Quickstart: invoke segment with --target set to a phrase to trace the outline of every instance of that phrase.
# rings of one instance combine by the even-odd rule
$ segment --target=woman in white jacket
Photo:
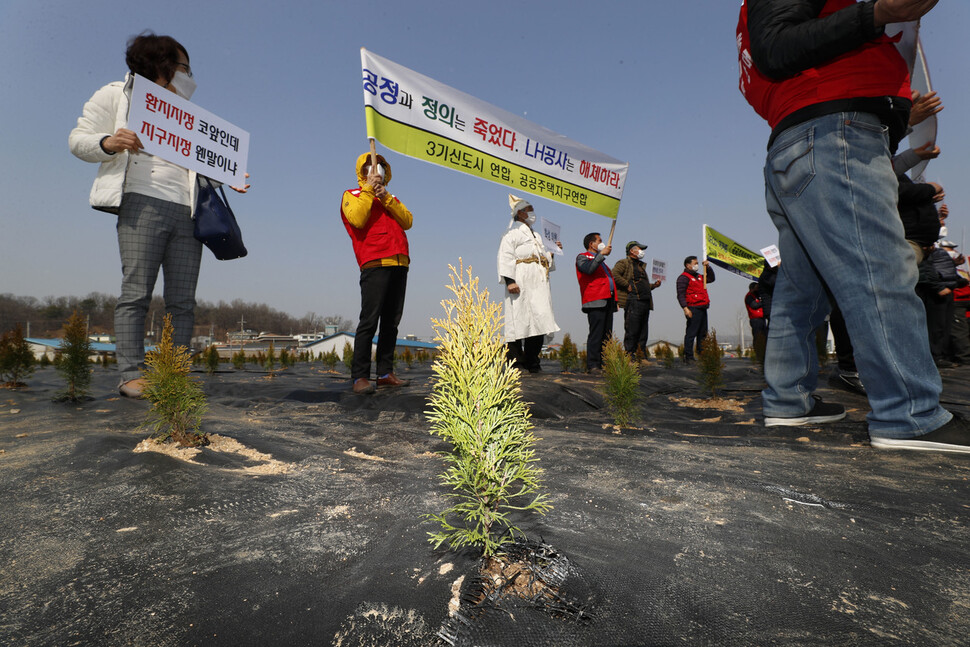
[[[144,323],[159,269],[163,271],[165,311],[173,316],[174,344],[189,347],[194,325],[195,295],[203,245],[194,238],[193,216],[196,196],[196,173],[141,151],[142,145],[136,133],[127,128],[133,74],[138,74],[189,100],[195,86],[186,49],[170,36],[158,36],[147,32],[130,39],[126,53],[126,62],[130,71],[124,82],[112,83],[99,89],[84,106],[83,112],[69,138],[71,152],[84,161],[101,163],[90,196],[91,207],[118,215],[117,228],[123,275],[121,294],[115,309],[116,354],[122,379],[119,389],[122,395],[140,397],[145,384],[140,374],[144,364]]]

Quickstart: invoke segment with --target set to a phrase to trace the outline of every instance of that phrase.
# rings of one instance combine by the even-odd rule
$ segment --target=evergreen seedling
[[[330,350],[324,355],[323,360],[327,367],[328,371],[335,372],[335,368],[340,359],[335,350]]]
[[[439,531],[428,533],[436,548],[446,543],[453,548],[472,546],[480,548],[486,557],[494,556],[521,531],[512,522],[509,515],[517,510],[543,513],[551,507],[545,494],[538,494],[540,482],[529,411],[521,396],[519,372],[505,358],[505,345],[499,334],[501,321],[500,306],[490,301],[487,290],[479,291],[478,278],[461,266],[458,270],[451,266],[451,291],[455,298],[442,301],[447,317],[432,320],[440,350],[432,368],[435,375],[427,413],[432,433],[451,443],[452,451],[443,455],[447,467],[439,480],[451,490],[447,495],[453,504],[440,513],[427,516],[441,525]]]
[[[272,376],[276,360],[275,350],[274,348],[274,344],[271,340],[267,352],[265,356],[263,364],[265,368]]]
[[[716,330],[711,329],[710,333],[702,340],[699,356],[700,381],[703,387],[711,392],[711,397],[716,396],[717,389],[723,387],[723,351],[717,343]]]
[[[22,327],[19,323],[14,330],[6,332],[0,338],[0,381],[6,381],[5,386],[12,387],[26,386],[22,381],[34,373],[35,358],[23,333]]]
[[[205,362],[206,370],[209,375],[213,374],[218,370],[220,361],[218,351],[214,345],[210,345],[205,352]]]
[[[559,359],[562,372],[567,372],[578,367],[578,359],[577,349],[570,336],[567,332],[563,339],[559,353]]]
[[[291,366],[293,362],[291,355],[286,348],[281,350],[279,358],[281,368],[285,369]]]
[[[39,365],[42,369],[50,366],[52,362],[46,353],[43,353],[39,361]]]
[[[63,399],[78,403],[86,397],[90,383],[92,370],[88,359],[91,352],[91,343],[87,335],[87,328],[85,318],[75,309],[64,328],[65,336],[59,355],[60,360],[57,364],[57,369],[67,382],[67,388],[58,394],[58,399]]]
[[[408,369],[412,368],[415,361],[414,353],[412,355],[410,348],[405,348],[405,349],[401,356],[402,361],[403,361]]]
[[[346,368],[348,372],[352,370],[353,360],[353,355],[354,353],[352,345],[348,342],[345,342],[342,352],[342,361]]]
[[[637,404],[639,397],[639,383],[640,377],[639,364],[627,354],[622,345],[615,337],[611,337],[603,344],[604,380],[604,386],[607,403],[614,420],[615,426],[628,427],[639,421],[639,414]]]
[[[160,443],[170,439],[183,448],[208,444],[208,436],[198,431],[202,417],[207,408],[206,399],[200,384],[189,376],[191,368],[191,360],[188,349],[183,346],[175,346],[172,340],[173,330],[170,314],[165,314],[160,344],[146,356],[147,371],[143,374],[147,384],[143,392],[144,396],[151,404],[147,419],[143,426],[154,428],[154,438]]]
[[[245,353],[241,350],[234,354],[233,354],[231,359],[233,367],[237,370],[241,370],[245,368],[246,358]]]
[[[673,349],[666,343],[661,344],[663,345],[658,346],[655,352],[657,357],[661,360],[666,369],[670,369],[674,367],[675,359]]]

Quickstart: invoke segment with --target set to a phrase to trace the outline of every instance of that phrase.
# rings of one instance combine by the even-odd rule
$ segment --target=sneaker
[[[357,378],[353,384],[353,392],[357,394],[372,394],[378,389],[366,378]]]
[[[147,381],[143,378],[136,378],[122,383],[119,387],[120,394],[126,397],[133,398],[142,398],[144,389],[147,387]]]
[[[838,421],[844,418],[846,414],[845,409],[842,405],[835,403],[828,403],[824,402],[817,396],[813,396],[815,400],[815,404],[811,411],[801,416],[791,417],[765,417],[765,427],[776,426],[799,426]]]
[[[841,371],[830,376],[829,381],[830,385],[855,393],[862,395],[866,395],[866,390],[857,372]]]
[[[944,358],[940,358],[935,360],[935,365],[939,368],[953,368],[958,365]]]
[[[875,436],[870,436],[870,443],[872,447],[880,449],[893,449],[963,453],[970,454],[970,425],[964,417],[958,414],[954,414],[952,419],[940,428],[926,434],[912,438],[887,438]]]

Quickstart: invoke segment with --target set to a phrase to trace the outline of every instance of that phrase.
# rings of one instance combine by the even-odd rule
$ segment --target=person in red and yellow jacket
[[[684,271],[677,279],[676,284],[677,298],[686,318],[686,327],[684,343],[684,363],[689,363],[695,360],[694,350],[695,344],[699,354],[701,343],[708,333],[708,311],[710,300],[705,282],[705,277],[700,274],[697,256],[689,256],[684,259]],[[709,266],[709,261],[705,260],[703,264],[707,283],[715,282],[714,270]]]
[[[393,372],[393,358],[399,324],[403,311],[410,258],[406,231],[412,227],[412,215],[402,202],[385,189],[391,178],[391,168],[382,155],[376,156],[376,168],[371,165],[370,152],[359,156],[356,163],[356,172],[359,188],[344,191],[341,203],[341,219],[351,239],[356,259],[360,268],[361,310],[355,338],[351,373],[354,393],[373,393],[377,389],[371,382],[371,351],[374,335],[379,332],[376,354],[377,386],[405,386],[409,381],[399,379]]]
[[[587,354],[587,372],[597,373],[602,371],[602,345],[607,338],[612,336],[613,316],[617,309],[615,283],[611,272],[605,260],[612,250],[611,246],[603,243],[600,233],[590,233],[583,239],[585,251],[576,257],[576,270],[581,294],[582,310],[587,314],[589,329],[586,348]]]

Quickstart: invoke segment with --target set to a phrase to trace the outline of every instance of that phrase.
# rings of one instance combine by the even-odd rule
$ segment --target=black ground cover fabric
[[[422,516],[445,506],[437,479],[444,442],[429,435],[423,415],[432,377],[428,365],[399,371],[412,385],[366,397],[351,394],[347,374],[329,374],[316,364],[289,369],[272,378],[255,370],[200,375],[211,405],[203,429],[233,439],[255,453],[203,451],[192,460],[133,449],[149,432],[138,429],[148,405],[116,396],[117,373],[96,369],[90,401],[77,405],[50,402],[61,385],[52,369],[39,369],[25,389],[0,393],[0,645],[434,645],[465,580],[474,576],[477,554],[431,550]],[[646,367],[642,381],[641,426],[616,430],[603,407],[602,379],[560,372],[548,361],[543,374],[523,377],[523,391],[532,408],[545,483],[554,507],[546,516],[522,518],[523,529],[567,557],[571,571],[562,592],[590,605],[590,620],[584,623],[514,602],[481,614],[454,639],[461,645],[967,645],[970,625],[970,459],[961,456],[880,452],[869,448],[865,429],[866,399],[822,384],[821,395],[849,407],[846,422],[807,428],[763,428],[760,411],[761,377],[748,361],[728,360],[723,396],[741,402],[740,411],[689,406],[702,397],[694,367]],[[970,368],[944,371],[944,398],[953,410],[968,410]]]

